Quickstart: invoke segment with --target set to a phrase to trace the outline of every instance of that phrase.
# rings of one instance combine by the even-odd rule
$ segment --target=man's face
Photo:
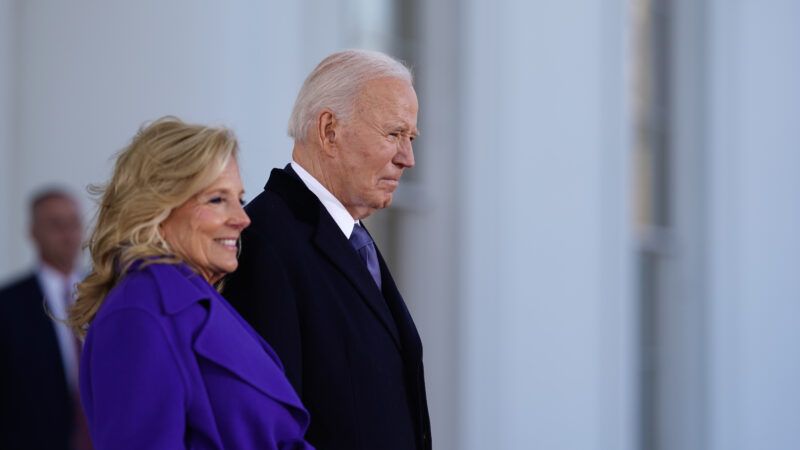
[[[404,170],[414,166],[412,142],[418,134],[417,123],[418,101],[413,87],[405,81],[391,78],[383,78],[369,82],[363,87],[356,100],[354,112],[351,118],[337,127],[335,140],[336,154],[335,184],[332,191],[354,218],[359,219],[367,217],[376,210],[389,206]]]
[[[82,224],[77,204],[69,198],[55,196],[47,199],[38,204],[33,213],[32,236],[37,247],[42,261],[61,271],[68,272],[73,270],[80,252],[82,237]]]

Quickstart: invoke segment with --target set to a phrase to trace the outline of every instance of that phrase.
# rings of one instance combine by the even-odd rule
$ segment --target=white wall
[[[630,147],[625,64],[627,28],[625,1],[551,2],[471,1],[465,3],[463,30],[462,100],[459,155],[454,163],[459,166],[459,264],[461,288],[461,398],[463,414],[460,449],[627,450],[635,446],[635,324],[631,270],[632,249],[629,211]]]
[[[654,321],[655,347],[647,356],[655,366],[654,411],[650,412],[653,441],[664,450],[708,450],[708,428],[710,421],[707,399],[708,379],[708,349],[705,344],[709,337],[707,248],[708,198],[707,130],[708,120],[705,100],[708,64],[711,59],[707,43],[708,33],[708,14],[705,1],[689,0],[666,1],[669,18],[669,72],[665,75],[669,82],[668,116],[664,125],[668,129],[667,167],[662,169],[667,175],[668,222],[666,238],[656,268],[658,274],[652,288],[657,294],[654,300],[657,316]]]
[[[12,241],[9,237],[11,233],[13,216],[20,213],[11,209],[13,179],[14,133],[14,73],[15,43],[16,39],[15,30],[16,4],[9,1],[0,1],[0,202],[6,206],[6,212],[0,215],[0,283],[3,283],[12,270],[11,245]]]
[[[800,338],[800,177],[797,172],[800,167],[800,82],[800,1],[776,0],[767,2],[710,0],[710,66],[707,95],[709,119],[708,153],[709,225],[709,254],[710,380],[711,450],[788,450],[800,447],[800,354],[797,349]]]
[[[14,128],[4,139],[14,138],[14,146],[4,143],[2,157],[13,162],[2,167],[13,167],[10,186],[2,192],[9,197],[9,211],[24,211],[30,194],[43,184],[60,183],[84,196],[87,213],[90,205],[84,191],[87,183],[104,181],[109,176],[112,154],[124,146],[143,122],[171,113],[187,120],[233,126],[242,143],[242,172],[249,197],[261,191],[271,168],[288,162],[292,144],[284,133],[291,105],[309,64],[303,57],[302,9],[295,2],[271,2],[267,3],[163,2],[152,0],[136,3],[87,3],[29,2],[2,2],[5,10],[17,9],[12,27],[0,27],[10,39],[3,39],[3,49],[17,55],[16,64],[3,64],[3,87],[15,93],[16,103],[4,103],[2,126]],[[2,274],[22,270],[33,262],[31,247],[25,238],[26,215],[14,214],[0,241],[11,250],[3,253]]]

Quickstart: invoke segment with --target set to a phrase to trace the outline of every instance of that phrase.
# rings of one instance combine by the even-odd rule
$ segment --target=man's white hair
[[[413,84],[413,77],[409,68],[401,62],[381,52],[356,49],[351,49],[332,54],[322,60],[306,79],[298,94],[288,125],[288,135],[297,141],[302,143],[306,138],[310,128],[314,126],[319,112],[325,108],[329,109],[341,120],[348,120],[352,114],[359,91],[366,82],[381,78],[397,78]]]

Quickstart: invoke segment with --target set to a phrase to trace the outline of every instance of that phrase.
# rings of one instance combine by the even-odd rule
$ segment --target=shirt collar
[[[306,186],[320,201],[346,237],[349,239],[354,226],[360,222],[354,219],[339,200],[297,162],[292,159],[291,166]]]
[[[75,351],[74,337],[64,322],[68,319],[68,306],[74,302],[75,286],[81,279],[81,274],[77,271],[65,276],[54,268],[41,261],[35,270],[44,299],[47,313],[54,319],[53,324],[66,379],[70,387],[77,388],[78,384],[77,376],[78,372],[78,356]]]
[[[66,276],[54,268],[45,263],[40,260],[37,270],[37,274],[44,285],[51,286],[55,288],[61,289],[65,282],[69,283],[70,286],[74,286],[82,280],[78,271],[75,271]]]
[[[66,277],[60,272],[45,263],[40,261],[36,270],[36,275],[46,303],[48,311],[55,317],[60,320],[65,320],[67,317],[67,303],[71,305],[74,300],[75,286],[81,280],[79,275],[76,271]]]

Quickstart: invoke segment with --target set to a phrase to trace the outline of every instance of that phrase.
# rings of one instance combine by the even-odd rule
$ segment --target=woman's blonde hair
[[[105,186],[89,186],[90,192],[99,198],[96,225],[86,245],[90,250],[92,266],[89,275],[77,286],[78,294],[76,302],[69,312],[68,323],[79,336],[84,336],[106,296],[135,261],[139,261],[143,264],[179,262],[159,232],[159,226],[173,210],[183,204],[213,182],[222,172],[232,157],[236,158],[238,146],[235,136],[229,129],[189,124],[168,115],[142,127],[128,146],[117,155],[113,175]]]

